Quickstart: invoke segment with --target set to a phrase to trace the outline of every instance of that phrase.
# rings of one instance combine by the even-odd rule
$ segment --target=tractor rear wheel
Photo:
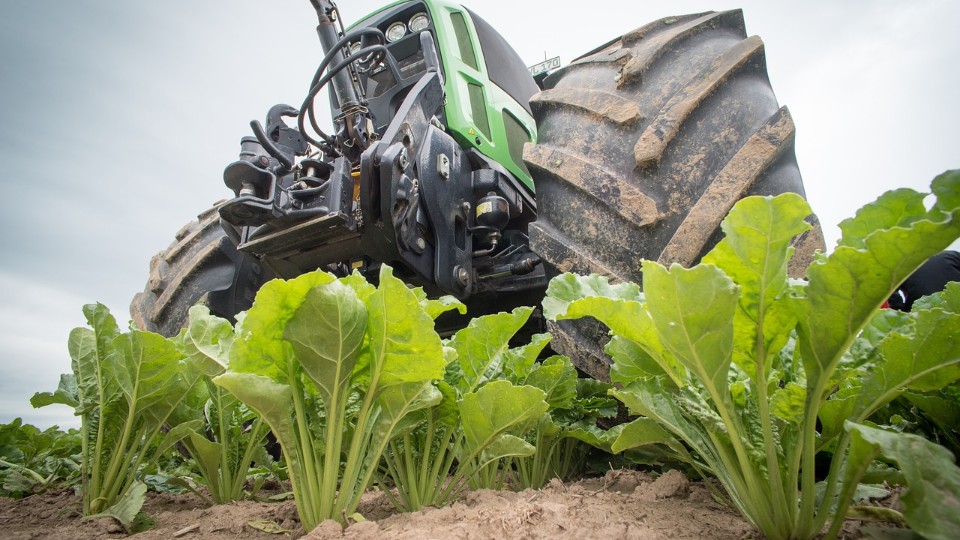
[[[149,278],[144,291],[135,295],[129,309],[134,322],[139,328],[159,333],[168,337],[176,335],[187,322],[188,310],[195,304],[202,303],[208,306],[213,314],[232,320],[235,315],[251,306],[257,290],[269,278],[268,273],[254,258],[239,252],[221,227],[219,214],[216,208],[211,208],[199,215],[197,220],[186,225],[176,234],[174,242],[165,250],[154,256],[151,261]]]
[[[615,280],[641,282],[640,266],[643,259],[691,266],[721,238],[719,224],[736,201],[748,195],[772,195],[790,191],[805,195],[794,151],[795,126],[786,107],[779,107],[767,75],[764,46],[759,37],[747,37],[741,10],[665,18],[635,30],[578,59],[546,78],[545,89],[530,100],[538,128],[538,143],[527,145],[523,156],[537,187],[538,220],[530,226],[530,245],[555,272],[597,273]],[[580,369],[594,377],[608,380],[609,362],[601,347],[607,332],[598,321],[550,323],[555,350],[572,357]],[[822,234],[814,216],[810,218],[815,228],[796,240],[791,275],[802,275],[815,250],[823,247]]]

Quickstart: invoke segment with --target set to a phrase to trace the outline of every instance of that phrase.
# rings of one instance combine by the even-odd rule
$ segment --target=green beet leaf
[[[438,335],[433,330],[433,317],[426,311],[415,293],[400,280],[392,275],[392,271],[387,267],[381,272],[379,289],[368,298],[369,314],[369,339],[371,358],[369,379],[382,386],[438,379],[442,378],[446,364],[441,342]]]
[[[655,420],[644,416],[626,424],[619,430],[616,439],[612,442],[611,451],[617,453],[627,449],[631,449],[653,444],[661,444],[672,445],[677,444],[676,439]]]
[[[907,488],[900,499],[904,506],[903,514],[909,526],[925,538],[945,540],[955,538],[956,531],[960,529],[960,470],[955,463],[953,454],[941,446],[915,435],[889,432],[859,424],[848,422],[846,427],[852,432],[851,456],[847,467],[864,469],[876,455],[881,455],[896,462],[904,474]],[[849,491],[849,484],[855,484],[856,479],[848,477],[849,483],[845,488]]]
[[[688,270],[676,265],[668,270],[657,264],[645,262],[643,268],[644,281],[646,285],[647,306],[661,340],[669,351],[691,372],[696,374],[716,401],[721,402],[728,400],[727,381],[733,345],[733,316],[739,296],[738,288],[720,269],[707,265],[701,265]]]
[[[572,407],[574,401],[577,397],[577,371],[568,358],[561,356],[553,356],[540,363],[526,376],[513,381],[517,384],[529,385],[540,389],[544,392],[546,401],[551,409],[568,409]]]
[[[316,287],[307,292],[303,302],[289,320],[283,331],[283,338],[291,344],[300,367],[310,378],[320,391],[329,412],[342,407],[348,395],[350,377],[359,357],[367,325],[367,315],[365,306],[352,289],[336,281],[321,287]]]
[[[527,377],[534,369],[537,359],[551,340],[550,334],[537,334],[531,337],[531,343],[525,345],[507,350],[503,355],[504,359],[504,370],[515,378],[519,379]]]
[[[237,371],[255,373],[270,377],[278,382],[287,382],[289,346],[283,339],[283,334],[286,324],[304,301],[307,294],[313,287],[332,282],[336,278],[323,272],[311,272],[289,280],[272,280],[263,285],[259,290],[254,304],[237,324],[235,332],[239,337],[229,354],[231,369]]]
[[[290,444],[296,440],[294,424],[290,413],[294,406],[293,391],[289,385],[279,383],[268,377],[256,374],[228,371],[212,380],[217,384],[225,389],[252,408],[266,421],[282,446],[286,443]],[[285,451],[285,455],[290,459],[295,453]]]
[[[235,337],[233,326],[226,320],[211,314],[208,307],[199,304],[189,309],[188,325],[185,331],[177,339],[177,343],[184,355],[192,359],[200,368],[203,374],[208,377],[213,377],[223,372],[229,364],[229,353]]]
[[[176,339],[179,348],[186,357],[192,359],[202,372],[202,384],[198,384],[175,414],[176,419],[196,425],[183,440],[183,445],[194,460],[198,474],[189,481],[178,482],[212,504],[218,504],[255,497],[259,483],[252,482],[253,490],[245,490],[251,466],[255,462],[265,466],[270,462],[263,446],[268,429],[267,424],[249,408],[224,388],[213,383],[212,378],[223,373],[229,364],[229,354],[236,337],[233,326],[227,320],[211,315],[207,306],[197,305],[190,308],[187,328]],[[205,491],[193,489],[196,484],[206,487]]]
[[[867,205],[857,211],[854,217],[843,220],[839,225],[842,235],[839,245],[860,248],[866,247],[865,239],[879,229],[884,229],[894,227],[907,227],[925,215],[926,209],[923,202],[926,194],[910,189],[904,188],[889,191],[881,195],[874,204]]]
[[[52,393],[48,392],[39,392],[34,394],[30,401],[32,406],[36,408],[48,405],[57,404],[67,405],[68,407],[77,408],[79,405],[79,394],[75,375],[71,374],[61,374],[57,390]]]
[[[792,238],[810,228],[803,218],[811,213],[809,207],[796,193],[774,198],[756,197],[745,199],[736,212],[731,212],[721,225],[726,235],[716,247],[703,259],[704,263],[717,265],[740,286],[741,293],[735,314],[734,334],[735,344],[733,359],[756,384],[764,383],[774,357],[784,346],[797,319],[784,294],[788,289],[787,266],[792,250],[790,246]]]
[[[488,383],[475,392],[464,395],[460,403],[461,419],[465,436],[465,453],[472,458],[481,460],[481,466],[503,457],[530,455],[533,451],[533,447],[518,437],[532,428],[548,408],[543,390],[530,386],[515,386],[507,380],[499,380]]]
[[[509,339],[527,322],[533,308],[521,307],[515,309],[510,313],[501,313],[473,319],[466,328],[459,331],[448,344],[457,351],[457,358],[460,380],[456,381],[457,388],[464,393],[472,392],[485,383],[500,378],[506,361],[515,359],[515,355],[509,354]]]

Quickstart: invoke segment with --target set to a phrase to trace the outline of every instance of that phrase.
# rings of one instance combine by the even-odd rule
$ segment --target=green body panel
[[[521,158],[523,142],[536,142],[536,126],[533,118],[522,105],[489,79],[482,48],[471,17],[462,5],[444,0],[424,0],[435,29],[436,40],[444,73],[446,98],[445,111],[448,131],[464,149],[475,148],[481,153],[499,163],[530,189],[534,191],[533,181]],[[368,15],[365,19],[393,6],[405,2],[394,2]],[[470,58],[471,51],[475,58]]]

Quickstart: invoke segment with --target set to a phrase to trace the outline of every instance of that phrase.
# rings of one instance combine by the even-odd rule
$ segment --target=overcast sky
[[[315,32],[316,20],[308,0],[245,0],[137,2],[96,0],[0,0],[0,179],[4,203],[0,219],[0,423],[19,416],[39,427],[79,425],[65,406],[32,410],[28,401],[34,392],[54,390],[59,374],[71,370],[65,343],[70,329],[84,324],[81,305],[100,300],[125,324],[131,297],[144,288],[151,256],[168,245],[179,228],[217,200],[231,195],[222,183],[223,166],[236,159],[239,138],[275,103],[300,104],[321,55]],[[772,85],[780,103],[789,107],[797,126],[797,153],[808,196],[823,225],[829,247],[836,243],[838,222],[888,189],[905,186],[926,191],[933,176],[960,165],[958,71],[960,3],[947,0],[825,2],[614,0],[532,2],[477,0],[468,5],[501,32],[529,65],[559,55],[563,63],[625,32],[664,16],[743,7],[748,34],[763,37]],[[349,22],[379,7],[382,2],[342,0],[339,8]]]

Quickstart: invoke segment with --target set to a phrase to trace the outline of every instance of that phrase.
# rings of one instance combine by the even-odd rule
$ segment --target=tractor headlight
[[[413,33],[419,32],[427,28],[430,22],[429,18],[425,12],[419,12],[411,17],[408,23],[409,30]]]
[[[385,33],[385,36],[388,42],[394,42],[398,40],[403,37],[406,33],[406,27],[404,23],[399,21],[390,25]]]

